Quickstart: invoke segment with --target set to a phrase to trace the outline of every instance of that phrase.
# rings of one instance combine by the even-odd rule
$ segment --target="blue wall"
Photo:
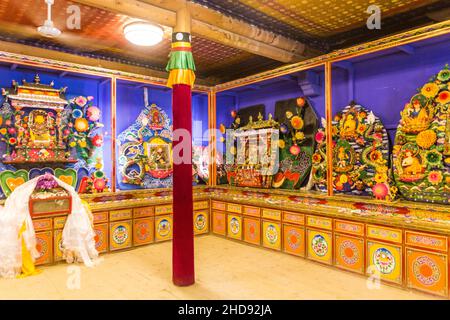
[[[111,81],[107,78],[65,72],[41,68],[33,68],[26,66],[15,66],[15,68],[8,64],[2,64],[0,67],[0,88],[10,88],[12,80],[20,82],[24,79],[28,82],[33,82],[36,74],[39,74],[41,83],[45,84],[49,84],[53,81],[54,87],[58,89],[67,86],[66,98],[69,99],[81,95],[94,97],[93,103],[100,108],[102,112],[101,121],[104,125],[103,131],[104,137],[103,155],[104,163],[104,172],[109,179],[112,172],[111,159],[111,112]]]

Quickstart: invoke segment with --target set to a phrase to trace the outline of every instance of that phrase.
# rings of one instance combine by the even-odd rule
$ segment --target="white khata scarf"
[[[39,177],[37,177],[19,186],[15,189],[6,200],[4,207],[0,207],[0,277],[14,277],[20,274],[22,266],[22,238],[18,236],[21,228],[25,222],[26,229],[22,234],[23,239],[29,252],[34,259],[40,256],[36,249],[36,237],[28,205],[28,200],[35,188]],[[89,267],[93,266],[95,261],[98,256],[98,252],[95,248],[95,234],[90,219],[90,213],[73,187],[53,176],[58,185],[68,191],[72,198],[72,212],[68,215],[62,235],[62,244],[64,256],[69,263],[73,262],[75,257]]]

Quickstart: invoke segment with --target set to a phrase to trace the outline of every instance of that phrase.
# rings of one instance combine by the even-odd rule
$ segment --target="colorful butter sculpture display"
[[[449,203],[450,197],[450,92],[449,84],[450,72],[447,66],[442,70],[420,89],[418,94],[414,95],[401,113],[401,119],[397,130],[393,152],[393,167],[394,177],[400,193],[407,199],[418,201]]]
[[[318,118],[309,102],[303,97],[298,97],[300,98],[277,102],[277,105],[283,104],[287,104],[288,109],[280,122],[279,153],[280,164],[279,171],[274,177],[272,185],[274,188],[291,189],[299,188],[310,174],[312,162],[311,161],[315,146],[315,141],[314,136],[318,127]]]
[[[90,193],[108,190],[107,185],[108,181],[103,172],[103,137],[100,131],[103,126],[100,122],[101,112],[99,108],[93,105],[94,98],[81,96],[66,101],[66,92],[67,88],[55,89],[53,82],[48,85],[41,83],[39,75],[36,75],[33,82],[23,80],[21,84],[13,80],[11,88],[2,89],[3,103],[0,109],[0,151],[3,156],[0,166],[0,184],[2,191],[2,195],[7,196],[18,186],[35,177],[47,173],[54,174],[60,179],[74,187],[80,193]]]
[[[332,130],[333,136],[333,151],[332,155],[333,171],[333,188],[336,193],[342,193],[358,195],[372,195],[380,200],[394,197],[395,189],[390,187],[388,164],[389,160],[389,142],[387,132],[380,120],[370,111],[359,105],[353,104],[346,107],[334,117]],[[327,187],[326,174],[327,170],[325,129],[320,129],[316,135],[317,149],[312,159],[313,163],[312,177],[317,189],[325,192]]]
[[[233,158],[231,165],[229,159],[225,166],[218,165],[218,172],[223,167],[226,171],[227,182],[231,185],[249,187],[295,189],[300,188],[309,175],[311,168],[311,158],[315,144],[314,136],[318,126],[318,119],[310,103],[303,97],[279,101],[275,104],[284,112],[276,122],[270,113],[267,120],[263,120],[263,116],[260,113],[256,122],[250,116],[248,124],[242,124],[238,112],[232,111],[231,115],[234,119],[231,130],[226,133],[232,137],[227,136],[226,152]],[[223,123],[220,127],[221,134],[226,134]]]
[[[151,188],[172,187],[172,128],[171,121],[166,112],[155,104],[147,105],[141,112],[135,122],[118,136],[119,153],[118,162],[118,179],[119,185],[122,189],[139,188]]]
[[[232,137],[227,137],[227,155],[233,159],[227,159],[226,171],[228,184],[243,187],[249,187],[270,188],[272,184],[272,180],[277,166],[278,158],[278,150],[277,146],[279,134],[279,124],[274,120],[270,113],[267,120],[263,120],[263,116],[259,113],[257,121],[253,121],[252,116],[249,117],[249,122],[245,125],[241,126],[239,117],[236,113],[234,122],[232,126],[234,130],[230,130],[226,133]]]

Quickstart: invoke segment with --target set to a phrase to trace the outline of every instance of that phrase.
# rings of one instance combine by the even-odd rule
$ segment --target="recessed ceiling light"
[[[136,45],[143,46],[152,46],[160,43],[163,39],[164,32],[162,28],[158,26],[151,24],[143,22],[135,22],[129,24],[125,26],[124,31],[125,38],[130,42]]]

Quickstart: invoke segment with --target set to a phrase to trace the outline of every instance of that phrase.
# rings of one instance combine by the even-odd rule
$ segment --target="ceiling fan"
[[[49,38],[53,38],[57,37],[61,35],[61,31],[57,28],[54,25],[51,14],[52,12],[52,5],[54,4],[54,0],[44,0],[47,5],[47,20],[45,20],[44,25],[41,26],[37,28],[38,32],[42,35]]]

